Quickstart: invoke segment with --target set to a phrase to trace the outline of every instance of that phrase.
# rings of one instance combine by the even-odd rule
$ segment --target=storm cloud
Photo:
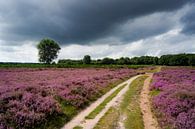
[[[36,44],[43,38],[51,38],[60,43],[61,49],[59,57],[60,58],[82,59],[84,55],[89,54],[93,58],[101,58],[108,57],[117,58],[122,56],[126,56],[130,57],[134,56],[149,55],[159,56],[164,54],[175,53],[195,53],[195,45],[193,44],[195,41],[195,0],[81,0],[28,0],[0,0],[0,62],[38,62],[38,51],[36,48]]]
[[[54,39],[62,44],[69,44],[73,43],[80,44],[87,44],[92,41],[112,36],[121,35],[121,29],[124,29],[119,27],[129,21],[132,27],[132,29],[128,31],[124,32],[124,38],[120,36],[122,40],[132,41],[137,40],[162,33],[167,31],[173,26],[167,22],[167,24],[157,25],[153,24],[155,29],[152,29],[151,23],[147,26],[143,24],[138,24],[132,23],[134,19],[145,16],[146,21],[151,22],[147,19],[147,15],[151,15],[155,13],[166,12],[170,12],[181,8],[185,5],[193,1],[194,0],[92,0],[94,1],[88,0],[81,1],[79,0],[46,0],[42,1],[38,0],[16,0],[8,0],[0,2],[0,39],[8,42],[9,43],[16,42],[20,44],[20,41],[31,40],[37,41],[45,37],[49,37]],[[147,31],[135,31],[138,29],[140,30],[141,27],[145,27]],[[160,24],[161,19],[157,16],[158,22],[154,22]],[[187,26],[188,29],[192,26]],[[188,16],[185,17],[188,19]],[[144,20],[141,21],[144,23]]]
[[[192,4],[191,9],[190,7],[190,11],[189,9],[188,11],[181,19],[181,20],[184,25],[182,32],[189,35],[195,34],[195,4]]]

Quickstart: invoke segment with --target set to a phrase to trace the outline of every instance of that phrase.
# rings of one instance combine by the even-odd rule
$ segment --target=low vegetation
[[[153,82],[151,86],[151,93],[153,96],[153,106],[155,113],[157,116],[160,126],[164,129],[170,128],[171,129],[173,128],[178,129],[194,129],[195,127],[195,69],[188,68],[168,67],[167,68],[163,68],[161,72],[157,73],[154,74]]]
[[[83,127],[79,126],[77,126],[72,129],[83,129]]]
[[[3,68],[10,68],[8,69],[13,68],[129,68],[133,69],[144,68],[152,67],[153,66],[145,65],[115,65],[117,64],[113,65],[109,65],[105,64],[106,65],[100,64],[75,64],[69,63],[71,64],[67,63],[69,64],[63,63],[57,63],[59,64],[54,63],[50,64],[36,63],[6,63],[0,62],[0,66],[1,70]]]
[[[115,86],[125,78],[128,78],[132,76],[137,74],[135,70],[131,69],[1,69],[0,76],[0,128],[6,128],[10,127],[17,128],[37,128],[52,129],[59,128],[62,126],[81,110],[87,106],[93,101],[95,100]]]

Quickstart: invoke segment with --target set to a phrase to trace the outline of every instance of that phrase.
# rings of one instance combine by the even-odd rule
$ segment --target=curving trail
[[[122,98],[123,94],[125,94],[128,89],[130,83],[141,75],[136,75],[138,76],[133,77],[126,81],[120,84],[108,92],[99,99],[93,103],[87,108],[81,112],[69,122],[61,129],[72,129],[76,126],[78,126],[78,125],[83,127],[83,129],[93,129],[93,128],[104,114],[108,111],[109,108],[118,104],[118,103]],[[100,104],[109,96],[117,89],[125,84],[127,84],[117,95],[116,97],[112,99],[100,113],[93,119],[85,119],[86,116],[91,112]]]
[[[150,82],[152,78],[153,74],[147,74],[150,76],[144,81],[144,85],[141,93],[140,104],[141,109],[143,116],[144,125],[145,129],[160,129],[158,125],[158,123],[156,119],[155,119],[151,110],[151,106],[149,92],[150,92],[149,89]]]
[[[108,92],[100,98],[93,103],[87,108],[81,112],[63,127],[62,129],[72,129],[77,126],[80,126],[84,128],[82,129],[93,129],[98,122],[105,114],[111,107],[117,107],[120,103],[123,98],[123,96],[128,90],[129,86],[134,80],[143,75],[137,75],[122,83],[117,86]],[[151,73],[149,73],[145,75],[148,75],[149,77],[144,81],[144,85],[140,95],[140,106],[143,116],[144,125],[144,129],[160,129],[158,125],[158,123],[153,114],[151,110],[151,107],[149,91],[149,86],[152,79],[153,74]],[[90,113],[100,104],[109,96],[120,87],[124,85],[124,84],[128,84],[117,94],[117,96],[113,98],[99,114],[93,119],[85,119],[86,116]],[[124,129],[123,122],[122,118],[121,120],[117,121],[119,122],[119,127],[118,125],[117,129]]]

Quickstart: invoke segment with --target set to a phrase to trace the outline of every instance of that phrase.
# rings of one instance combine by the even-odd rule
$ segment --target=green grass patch
[[[153,97],[159,95],[161,91],[159,90],[152,90],[151,92],[150,90],[150,95]]]
[[[161,71],[161,67],[163,66],[147,66],[149,67],[144,67],[139,70],[138,71],[138,72],[143,73],[156,73]]]
[[[65,105],[61,104],[61,108],[64,114],[66,115],[70,118],[71,118],[75,115],[77,114],[77,110],[74,106],[70,105]]]
[[[131,83],[129,89],[124,95],[124,97],[121,103],[120,108],[121,114],[124,114],[126,116],[126,120],[124,121],[124,125],[126,129],[144,129],[144,125],[141,111],[140,106],[139,97],[140,99],[140,94],[144,84],[144,80],[149,76],[142,76],[138,78]]]
[[[117,127],[117,124],[118,120],[120,113],[119,115],[119,110],[113,107],[111,107],[105,114],[98,122],[94,128],[95,129],[113,129]]]
[[[136,69],[145,67],[149,67],[151,65],[125,65],[109,64],[110,65],[102,64],[66,64],[62,63],[52,64],[34,63],[19,63],[15,62],[15,63],[4,62],[0,62],[0,68],[129,68]]]
[[[113,83],[111,83],[109,84],[100,91],[102,95],[103,94],[104,94],[111,90],[111,89],[124,82],[128,80],[129,78],[130,77],[125,77],[127,78],[120,79],[116,81]],[[97,98],[99,98],[98,96]]]
[[[55,99],[59,102],[61,110],[62,110],[61,114],[54,114],[51,116],[47,117],[47,121],[46,122],[42,124],[38,127],[35,129],[59,129],[64,126],[64,124],[71,120],[78,112],[78,108],[77,110],[74,106],[71,105],[66,101],[61,98],[56,96]]]
[[[78,112],[78,109],[65,100],[61,98],[58,96],[56,96],[55,99],[59,102],[61,110],[62,110],[63,114],[67,116],[68,117],[68,121],[69,120],[75,116]]]
[[[82,129],[84,128],[80,126],[76,126],[72,129]]]
[[[64,114],[59,114],[61,115],[57,114],[59,115],[53,115],[49,117],[47,117],[47,121],[43,124],[42,124],[38,127],[35,128],[37,129],[59,129],[64,126],[64,123],[68,121],[68,117]]]
[[[104,109],[108,102],[109,103],[123,88],[128,84],[124,84],[124,85],[115,90],[112,94],[108,97],[98,106],[87,116],[86,115],[86,119],[93,119]]]

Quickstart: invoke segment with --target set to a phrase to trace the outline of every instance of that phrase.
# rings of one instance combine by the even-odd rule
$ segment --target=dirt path
[[[145,80],[144,84],[141,94],[140,103],[141,101],[140,106],[142,111],[144,124],[145,128],[146,129],[159,129],[158,123],[156,119],[153,116],[153,114],[151,110],[150,98],[149,93],[149,88],[150,82],[152,78],[153,74],[147,74],[150,76]]]
[[[63,127],[62,129],[72,129],[76,126],[81,126],[85,129],[93,129],[93,128],[104,114],[108,111],[109,108],[117,104],[122,97],[122,96],[128,89],[130,83],[138,77],[142,75],[138,75],[120,84],[114,88],[104,95],[99,99],[92,104],[87,108],[81,112],[74,118]],[[115,98],[113,98],[99,114],[93,119],[85,119],[86,116],[91,112],[100,104],[109,96],[117,89],[125,84],[127,84],[118,94]]]

